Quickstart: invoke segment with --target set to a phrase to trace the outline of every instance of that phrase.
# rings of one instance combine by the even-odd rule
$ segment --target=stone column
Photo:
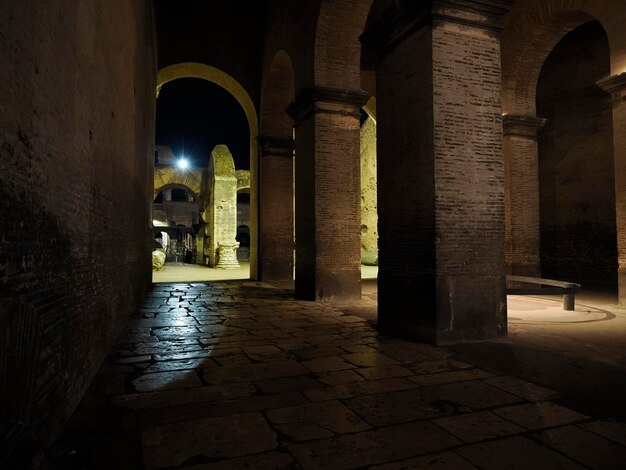
[[[500,51],[497,23],[506,10],[481,2],[447,0],[443,2],[407,2],[391,24],[376,27],[365,34],[362,40],[371,42],[380,51],[377,67],[377,119],[379,262],[378,292],[379,326],[384,332],[436,343],[449,343],[493,338],[506,333],[506,301],[504,247],[504,173],[502,161],[502,141]],[[467,6],[476,6],[481,13],[469,10]]]
[[[293,205],[293,161],[294,143],[292,139],[275,139],[262,136],[259,140],[261,149],[260,170],[260,277],[261,281],[274,281],[293,280],[294,248]]]
[[[614,151],[615,183],[616,219],[618,254],[618,296],[620,305],[626,305],[626,132],[623,131],[626,127],[626,72],[599,81],[598,85],[611,96],[613,108],[613,129]]]
[[[238,267],[236,252],[238,245],[236,241],[237,225],[237,180],[235,176],[235,169],[232,155],[226,145],[216,145],[211,153],[208,170],[209,200],[207,207],[208,218],[206,230],[208,234],[208,248],[205,241],[205,254],[208,250],[209,266],[228,269]]]
[[[295,184],[296,266],[295,294],[297,299],[320,300],[360,298],[360,157],[359,153],[360,109],[369,97],[364,92],[315,87],[303,90],[288,111],[295,118],[296,132]]]
[[[511,274],[541,277],[540,259],[540,214],[538,156],[538,133],[547,121],[533,116],[514,115],[508,114],[503,117],[503,154],[505,177],[505,196],[506,246],[505,253],[507,272]]]

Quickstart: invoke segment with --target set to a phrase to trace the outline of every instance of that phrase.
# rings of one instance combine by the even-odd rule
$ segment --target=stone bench
[[[507,282],[538,285],[538,287],[507,287],[507,295],[563,295],[563,309],[569,311],[575,310],[575,294],[581,286],[575,283],[555,280],[531,277],[507,275],[506,278]]]

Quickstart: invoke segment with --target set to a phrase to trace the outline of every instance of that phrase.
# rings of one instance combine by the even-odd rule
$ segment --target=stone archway
[[[248,121],[250,134],[250,174],[251,220],[250,275],[253,279],[258,278],[258,157],[258,118],[255,106],[250,96],[241,84],[230,75],[219,69],[206,64],[191,62],[185,62],[171,65],[160,69],[157,74],[157,97],[162,86],[171,81],[182,78],[200,78],[219,85],[227,91],[240,103]]]
[[[561,40],[547,58],[538,77],[536,99],[538,116],[547,120],[538,137],[538,161],[541,276],[547,278],[569,280],[583,285],[585,289],[615,290],[617,278],[617,244],[616,240],[612,110],[608,96],[596,83],[597,77],[609,75],[609,47],[606,33],[598,21],[590,21],[574,29]]]
[[[154,169],[154,198],[161,191],[169,187],[180,186],[189,190],[196,199],[201,199],[203,192],[203,179],[202,177],[203,169],[198,168],[190,169],[183,171],[173,167],[159,167]]]
[[[563,37],[575,28],[592,20],[598,20],[608,35],[610,51],[610,77],[597,83],[613,96],[613,138],[618,254],[618,278],[621,304],[626,300],[626,139],[622,130],[626,119],[626,108],[622,98],[626,92],[626,38],[625,29],[613,20],[620,17],[620,5],[609,0],[586,1],[582,0],[528,0],[514,5],[504,20],[501,40],[503,89],[502,104],[504,130],[503,149],[505,176],[506,260],[508,271],[517,274],[539,275],[540,271],[540,237],[538,155],[537,139],[539,131],[546,122],[536,114],[536,91],[540,71],[549,54]]]

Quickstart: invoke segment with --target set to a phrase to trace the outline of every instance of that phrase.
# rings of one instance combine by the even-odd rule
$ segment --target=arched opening
[[[205,64],[189,62],[172,65],[159,70],[157,77],[157,97],[161,92],[164,85],[175,80],[186,78],[194,78],[201,79],[216,85],[227,92],[237,101],[244,113],[248,126],[249,135],[248,146],[249,156],[247,169],[249,169],[250,203],[250,277],[257,278],[257,258],[258,221],[257,186],[258,164],[257,160],[258,148],[258,120],[254,105],[246,90],[232,77],[219,69]],[[210,190],[205,188],[206,193],[201,199],[208,204],[210,200]],[[235,180],[234,188],[238,187]],[[233,232],[233,243],[235,235]]]
[[[587,288],[598,285],[615,291],[617,282],[617,242],[616,238],[612,111],[609,96],[597,86],[596,81],[610,72],[610,53],[607,35],[598,21],[590,21],[576,28],[563,37],[546,59],[538,79],[536,96],[537,116],[547,119],[544,128],[540,131],[538,140],[540,231],[540,256],[542,277],[569,280],[581,283]]]
[[[201,232],[203,225],[200,215],[200,209],[197,197],[191,189],[181,184],[170,184],[158,189],[153,204],[153,237],[155,241],[153,249],[153,268],[158,271],[162,269],[165,264],[201,264],[201,247],[198,243],[202,236]]]
[[[239,189],[237,193],[237,231],[236,240],[239,244],[237,255],[238,261],[249,261],[250,255],[250,195],[249,188]]]
[[[367,104],[363,108],[361,113],[360,134],[360,156],[361,166],[360,170],[361,190],[361,262],[363,266],[378,266],[378,222],[377,199],[377,162],[376,139],[376,116],[375,97],[371,97]],[[366,269],[367,277],[371,278],[376,270],[362,267],[362,278]]]

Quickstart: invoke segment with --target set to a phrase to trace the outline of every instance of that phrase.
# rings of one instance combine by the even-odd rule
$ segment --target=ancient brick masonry
[[[503,169],[501,159],[500,60],[498,37],[492,30],[492,18],[456,11],[457,17],[441,16],[435,1],[432,11],[407,10],[404,22],[416,31],[396,45],[394,35],[404,31],[401,23],[378,35],[379,47],[384,52],[377,68],[380,258],[379,285],[379,324],[385,329],[431,341],[443,342],[493,337],[506,332],[506,307],[503,258],[504,240]],[[416,291],[425,292],[419,311],[405,308]],[[422,20],[422,28],[414,26]]]
[[[322,88],[306,89],[292,106],[292,113],[297,116],[296,131],[296,161],[295,165],[296,185],[296,297],[302,299],[360,298],[360,177],[359,132],[360,108],[367,99],[366,93],[344,91]]]
[[[613,108],[613,127],[616,197],[616,217],[618,252],[618,267],[619,301],[621,305],[626,304],[626,262],[626,135],[623,131],[626,127],[626,73],[609,77],[597,83],[611,95]]]
[[[2,230],[0,242],[0,355],[3,373],[0,382],[0,456],[8,449],[32,444],[39,445],[52,441],[81,397],[131,312],[135,310],[150,279],[149,233],[154,121],[155,64],[149,3],[134,1],[113,4],[87,0],[78,5],[71,2],[48,2],[44,8],[37,2],[0,2],[0,18],[3,96],[0,103],[0,215]]]
[[[261,139],[262,156],[260,160],[260,205],[261,209],[260,240],[260,254],[261,264],[260,269],[261,279],[265,281],[278,280],[292,280],[294,259],[293,198],[293,140],[267,139]]]
[[[569,280],[580,283],[585,287],[597,282],[614,287],[617,279],[617,251],[615,221],[615,188],[614,177],[612,111],[610,95],[596,85],[597,78],[608,75],[610,68],[610,48],[606,33],[599,22],[593,21],[576,28],[560,41],[545,61],[537,83],[537,116],[549,119],[539,134],[539,190],[541,230],[541,271],[543,277]]]
[[[508,114],[503,117],[503,152],[504,158],[506,203],[505,207],[506,221],[506,249],[505,253],[507,269],[510,273],[518,275],[537,276],[541,274],[539,254],[540,246],[539,201],[539,181],[537,155],[537,132],[545,125],[545,120],[531,116],[514,115]]]

